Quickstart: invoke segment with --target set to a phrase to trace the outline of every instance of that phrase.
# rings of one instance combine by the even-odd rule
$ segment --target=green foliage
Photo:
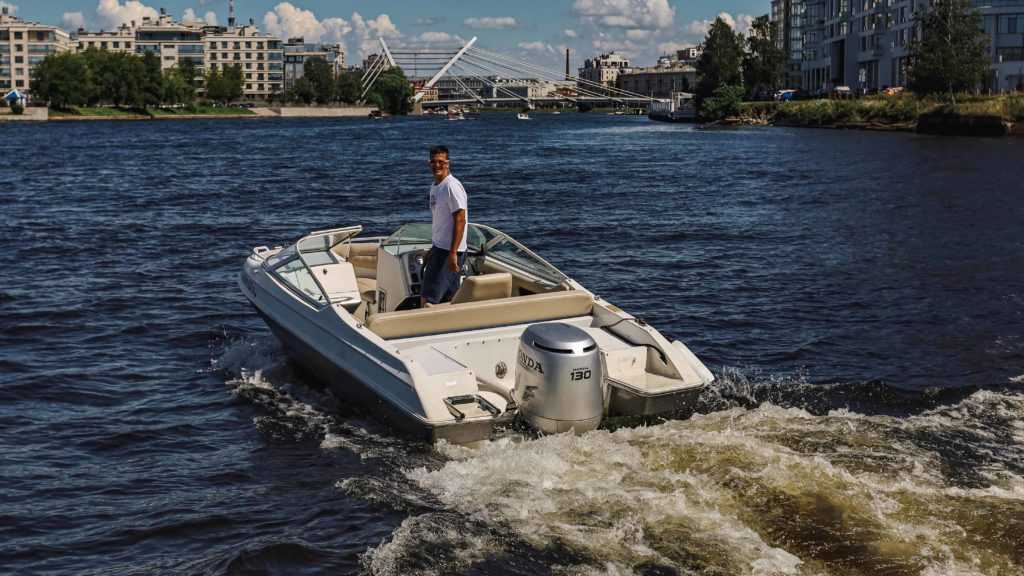
[[[394,115],[407,114],[412,108],[413,89],[400,67],[392,67],[382,73],[375,82],[370,92],[367,96],[367,100],[378,106],[381,110]]]
[[[215,69],[209,71],[206,78],[206,95],[209,100],[220,103],[226,103],[240,99],[243,94],[244,78],[241,66],[235,65],[231,66],[224,66],[222,71]]]
[[[1007,98],[1005,108],[1006,106],[1006,116],[1010,119],[1016,121],[1024,121],[1024,96],[1020,95],[1012,95]]]
[[[854,100],[811,100],[779,103],[775,109],[773,120],[781,120],[791,124],[806,126],[825,126],[847,124],[904,124],[914,122],[920,114],[930,108],[928,104],[915,97],[907,95],[898,97],[866,98]]]
[[[986,47],[989,41],[982,28],[981,15],[971,7],[970,0],[937,0],[916,21],[921,31],[921,39],[912,39],[910,46],[908,77],[909,87],[916,93],[923,96],[945,93],[949,99],[955,100],[955,93],[975,90],[988,73],[989,60],[986,54]]]
[[[314,57],[306,60],[303,65],[303,77],[308,83],[314,98],[317,103],[323,105],[329,104],[335,100],[335,82],[333,72],[329,64],[322,58],[318,57]]]
[[[742,35],[735,33],[732,28],[720,18],[717,18],[711,26],[703,44],[703,52],[697,63],[698,84],[696,88],[696,98],[698,110],[702,108],[704,100],[711,97],[717,89],[723,86],[740,86],[743,82],[741,67],[744,52]]]
[[[705,98],[699,112],[699,116],[702,121],[716,121],[731,117],[738,117],[740,113],[740,107],[745,89],[740,85],[724,85],[715,89],[711,97]]]
[[[307,105],[312,104],[316,97],[316,93],[309,79],[302,77],[295,81],[288,96],[288,100],[296,102],[300,102]]]
[[[163,75],[162,82],[162,91],[161,100],[164,104],[175,105],[181,104],[190,105],[194,102],[195,96],[195,87],[188,81],[189,75],[188,71],[178,67],[174,67],[169,70]]]
[[[93,75],[83,55],[67,52],[48,56],[32,70],[32,85],[34,97],[40,100],[47,101],[54,107],[62,109],[85,104],[94,91]]]
[[[351,104],[357,102],[361,93],[362,86],[361,85],[362,74],[355,72],[346,72],[342,71],[338,76],[335,83],[335,95],[339,101]]]
[[[763,99],[770,96],[782,86],[786,55],[785,51],[778,47],[779,29],[777,24],[770,21],[767,14],[754,19],[746,40],[746,51],[743,57],[743,77],[747,95],[752,99]]]
[[[141,84],[142,98],[142,104],[146,106],[157,106],[161,103],[163,96],[163,78],[160,59],[152,52],[147,51],[144,55],[142,61],[144,72]]]

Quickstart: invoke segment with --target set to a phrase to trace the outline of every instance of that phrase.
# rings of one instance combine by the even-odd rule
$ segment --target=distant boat
[[[447,115],[447,120],[451,121],[458,120],[465,120],[465,117],[461,111],[456,112],[449,112]]]
[[[552,112],[552,114],[557,115],[561,114],[561,112],[557,110],[556,110]]]
[[[383,118],[382,112],[379,110],[373,110],[369,113],[368,118],[372,120],[378,120]]]
[[[694,103],[693,94],[684,92],[672,92],[669,100],[665,101],[661,100],[651,102],[648,111],[648,119],[667,122],[696,122],[696,112]]]
[[[530,117],[527,112],[519,112],[517,115],[517,119],[520,120],[530,120]]]

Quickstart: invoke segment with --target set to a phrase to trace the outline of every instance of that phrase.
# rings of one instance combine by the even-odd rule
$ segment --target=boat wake
[[[235,393],[262,408],[255,425],[281,441],[314,440],[325,450],[349,450],[380,463],[373,475],[338,479],[336,487],[345,493],[409,515],[389,538],[364,553],[362,567],[366,573],[635,574],[798,574],[1017,575],[1024,566],[1024,398],[1013,390],[902,391],[877,382],[814,384],[801,377],[769,377],[725,370],[701,400],[700,415],[643,426],[602,429],[581,436],[557,435],[526,441],[511,436],[469,447],[439,444],[432,455],[417,455],[416,447],[338,415],[333,397],[301,383],[271,341],[241,341],[231,345],[217,362]]]

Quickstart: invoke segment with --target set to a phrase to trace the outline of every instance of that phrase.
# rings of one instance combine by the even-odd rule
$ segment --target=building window
[[[211,50],[215,50],[217,47],[217,43],[215,42],[210,42],[209,46]]]
[[[23,64],[24,62],[24,57],[22,56],[15,56],[15,63],[18,64]]]
[[[246,62],[245,65],[245,69],[247,70],[251,70],[251,64],[250,62]]]
[[[222,41],[221,44],[221,48],[225,50],[228,49],[228,42],[224,41]]]
[[[100,44],[100,48],[103,50],[107,50],[108,46],[108,44],[106,41],[102,41]]]
[[[235,42],[233,42],[233,49],[238,50],[242,49],[241,48],[241,43],[237,41]]]
[[[125,48],[126,50],[130,50],[132,47],[130,42],[125,42]]]
[[[262,50],[263,48],[263,42],[257,42],[256,46],[258,50]]]
[[[251,49],[252,47],[252,42],[250,41],[246,41],[245,44],[245,48],[247,49]]]
[[[21,31],[18,31],[14,32],[14,38],[15,40],[19,40],[23,39],[23,34]]]
[[[24,45],[20,44],[16,44],[18,45],[15,45],[15,51],[18,52],[24,51]]]
[[[264,91],[264,84],[258,84],[258,90],[260,91]]]
[[[20,79],[19,79],[15,81],[16,88],[17,87],[24,87],[24,80]]]
[[[239,61],[241,60],[240,55],[240,53],[236,52],[233,54],[233,58],[235,61]]]
[[[245,76],[247,80],[252,80],[252,74],[250,73],[246,73]]]
[[[252,85],[250,84],[246,84],[246,90],[252,90]]]
[[[212,60],[216,60],[217,58],[217,54],[215,53],[211,53],[210,58]]]

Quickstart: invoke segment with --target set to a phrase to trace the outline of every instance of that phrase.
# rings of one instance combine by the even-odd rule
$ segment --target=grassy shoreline
[[[741,120],[748,123],[809,127],[854,128],[901,130],[915,130],[922,115],[942,115],[967,119],[982,118],[1009,123],[1024,122],[1024,96],[1019,95],[999,96],[961,96],[954,104],[937,100],[918,98],[912,95],[901,95],[889,97],[869,97],[852,100],[814,100],[783,102],[746,102],[741,105]]]
[[[49,114],[50,119],[61,120],[137,120],[148,119],[210,117],[237,117],[256,116],[252,110],[238,107],[225,107],[195,106],[184,108],[148,108],[96,107],[76,107],[68,109],[50,109]]]

